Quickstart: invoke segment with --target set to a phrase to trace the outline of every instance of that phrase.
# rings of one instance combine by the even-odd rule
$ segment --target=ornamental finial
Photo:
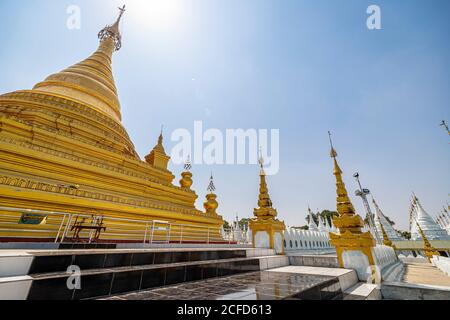
[[[216,192],[216,186],[215,188],[213,175],[211,172],[210,182],[208,186],[207,191],[211,192],[209,193],[214,193],[215,190]]]
[[[334,148],[332,139],[332,135],[330,131],[328,131],[329,138],[330,142],[331,150],[330,155],[332,158],[336,158],[338,155],[335,149]]]
[[[261,169],[260,174],[261,175],[265,175],[263,176],[267,175],[265,173],[264,166],[265,162],[262,151],[262,147],[260,147],[259,152],[259,162],[258,160]]]
[[[184,165],[184,169],[188,172],[192,169],[192,165],[190,157],[190,155],[188,155]]]
[[[121,36],[120,32],[119,27],[120,22],[123,15],[126,10],[126,6],[124,4],[122,8],[118,8],[120,12],[118,17],[114,24],[113,25],[109,25],[107,26],[99,32],[98,37],[101,41],[102,41],[109,38],[113,39],[115,51],[121,50],[120,49],[122,45],[121,40]]]

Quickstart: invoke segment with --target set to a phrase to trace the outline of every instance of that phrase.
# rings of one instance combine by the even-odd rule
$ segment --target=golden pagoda
[[[278,214],[276,209],[274,209],[270,198],[266,181],[266,174],[264,170],[264,160],[261,155],[260,162],[261,169],[260,172],[260,182],[259,199],[258,204],[259,208],[253,210],[255,218],[249,220],[249,227],[252,232],[252,242],[254,247],[260,247],[274,249],[277,254],[284,254],[284,232],[286,228],[285,223],[275,218]]]
[[[339,216],[332,219],[334,224],[339,230],[340,234],[330,233],[330,241],[332,245],[336,247],[339,263],[342,268],[346,267],[344,256],[346,252],[357,251],[362,252],[368,259],[369,266],[375,266],[375,260],[372,248],[376,246],[376,242],[370,232],[363,233],[362,230],[364,223],[361,217],[356,213],[349,197],[344,183],[342,177],[342,171],[337,162],[337,153],[333,146],[331,138],[331,133],[329,133],[330,137],[331,151],[331,156],[334,161],[334,174],[336,178],[337,196],[337,209]]]
[[[114,24],[105,27],[98,35],[100,41],[98,49],[87,59],[47,78],[30,90],[20,90],[0,96],[0,207],[19,208],[77,214],[93,212],[100,216],[148,221],[156,220],[174,224],[185,224],[217,229],[217,235],[224,221],[219,215],[207,214],[195,208],[196,193],[190,189],[192,182],[186,172],[180,187],[173,184],[174,176],[167,167],[170,158],[164,150],[162,132],[156,145],[142,162],[121,121],[121,108],[112,70],[112,54],[121,48],[120,22],[125,10],[124,6]],[[24,226],[9,224],[0,226],[0,238],[33,237],[23,232]],[[55,235],[48,233],[49,238]]]

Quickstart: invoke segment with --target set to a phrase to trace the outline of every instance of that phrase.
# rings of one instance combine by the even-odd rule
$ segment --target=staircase
[[[230,249],[177,249],[164,249],[67,250],[27,251],[4,251],[0,253],[0,300],[72,300],[91,299],[167,286],[187,282],[202,280],[276,268],[289,265],[288,257],[282,256],[276,256],[273,250],[263,249],[234,248]],[[71,267],[80,268],[81,289],[69,289],[68,283],[75,283],[73,274],[67,271]]]

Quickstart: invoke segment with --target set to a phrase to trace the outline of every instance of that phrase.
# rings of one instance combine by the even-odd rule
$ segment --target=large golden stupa
[[[111,67],[113,53],[121,48],[121,37],[119,25],[124,9],[121,9],[119,17],[114,24],[106,27],[99,33],[100,45],[89,58],[47,78],[32,89],[12,92],[0,96],[0,208],[23,208],[49,212],[76,213],[146,221],[156,220],[176,224],[219,229],[223,224],[223,219],[213,211],[203,212],[195,209],[196,193],[191,190],[191,174],[185,172],[179,186],[173,184],[175,177],[167,168],[169,157],[164,150],[162,133],[152,151],[146,156],[144,161],[140,159],[126,131],[121,123],[121,108]],[[35,235],[22,232],[27,226],[15,224],[13,218],[7,225],[4,219],[0,219],[0,238],[17,237],[31,237]],[[0,218],[10,215],[5,211],[0,211]]]

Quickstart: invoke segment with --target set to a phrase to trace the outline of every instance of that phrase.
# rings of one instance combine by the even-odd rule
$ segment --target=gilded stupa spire
[[[121,121],[120,105],[117,90],[112,71],[112,58],[113,52],[119,50],[122,45],[119,27],[120,22],[125,11],[125,5],[120,10],[119,16],[113,25],[107,26],[99,32],[98,36],[100,40],[99,48],[88,58],[58,73],[49,76],[44,81],[39,83],[34,86],[33,90],[43,92],[60,95],[82,103],[107,115],[117,122]]]
[[[370,265],[373,275],[375,262],[372,250],[376,243],[370,232],[362,232],[362,228],[364,227],[364,223],[361,217],[357,215],[348,195],[345,185],[342,178],[342,171],[339,166],[337,160],[337,153],[333,145],[330,131],[329,136],[331,148],[330,154],[334,161],[334,174],[336,179],[337,205],[337,209],[339,216],[333,219],[333,223],[339,230],[339,234],[330,233],[330,243],[335,246],[338,257],[339,263],[342,268],[346,267],[343,257],[345,251],[360,251],[368,257],[368,268]]]
[[[145,158],[146,162],[157,168],[165,170],[167,170],[168,162],[170,158],[166,153],[163,144],[164,139],[163,136],[163,128],[162,126],[161,131],[161,132],[158,138],[158,141],[156,145],[152,150]]]
[[[330,156],[333,158],[334,164],[334,174],[336,179],[337,197],[337,210],[340,216],[347,216],[351,217],[355,215],[355,210],[352,203],[349,198],[347,190],[342,178],[342,171],[337,161],[337,157],[338,155],[334,147],[333,142],[331,136],[331,132],[327,132],[329,133],[329,137],[331,148]],[[363,227],[362,223],[359,227]]]
[[[263,215],[275,217],[277,213],[275,209],[273,209],[273,205],[270,197],[266,180],[266,174],[264,168],[265,161],[260,151],[260,157],[259,161],[260,169],[260,179],[259,198],[258,203],[259,209],[255,209],[255,216],[256,215]]]
[[[217,196],[214,192],[216,191],[216,187],[215,187],[213,174],[211,173],[210,181],[206,191],[210,192],[206,195],[206,202],[204,203],[204,207],[207,215],[212,216],[216,216],[219,205],[217,201]]]
[[[273,205],[269,195],[264,167],[265,162],[262,154],[262,150],[260,150],[260,157],[259,161],[260,171],[260,181],[258,203],[259,208],[254,208],[254,218],[250,219],[249,224],[249,228],[252,233],[252,242],[254,248],[261,247],[275,249],[276,254],[284,254],[284,245],[283,247],[284,232],[286,229],[284,222],[277,219],[277,210],[273,208]],[[265,235],[263,241],[257,241],[257,235]]]
[[[120,12],[118,17],[114,24],[109,26],[107,26],[99,32],[98,37],[102,42],[106,39],[111,38],[114,42],[114,47],[115,51],[116,51],[120,50],[122,46],[121,39],[121,35],[119,27],[120,22],[123,15],[126,10],[126,6],[124,4],[122,8],[118,8]]]

